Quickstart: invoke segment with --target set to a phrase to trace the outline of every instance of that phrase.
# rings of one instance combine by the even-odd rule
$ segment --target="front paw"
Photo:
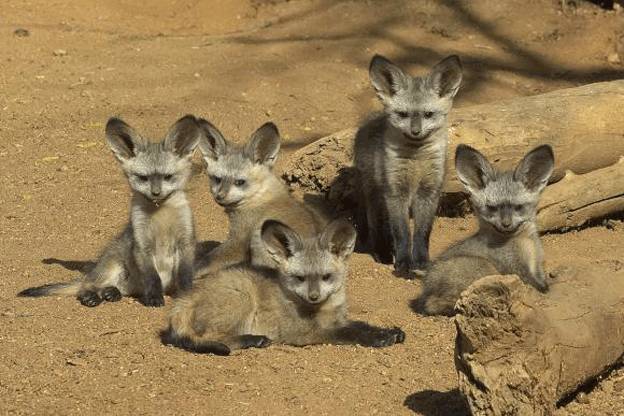
[[[162,295],[159,297],[148,297],[146,296],[141,299],[141,303],[145,306],[152,307],[163,307],[165,304],[164,298]]]
[[[250,348],[264,348],[270,345],[273,342],[269,338],[263,335],[242,335],[241,338],[241,349]]]
[[[102,296],[103,300],[110,302],[115,302],[121,300],[122,296],[122,295],[117,287],[111,286],[107,287],[102,290]]]
[[[378,336],[375,341],[375,345],[372,347],[385,347],[390,346],[396,344],[400,344],[404,342],[406,336],[403,330],[398,327],[391,328],[382,328]]]
[[[401,259],[397,259],[395,266],[395,275],[410,279],[414,277],[411,275],[412,263],[410,257],[406,257]]]
[[[78,298],[80,301],[82,305],[89,307],[93,307],[97,306],[102,303],[102,300],[98,294],[94,291],[85,291],[78,294]]]

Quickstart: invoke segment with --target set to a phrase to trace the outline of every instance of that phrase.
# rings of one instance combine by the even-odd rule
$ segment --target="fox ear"
[[[344,258],[348,256],[353,252],[357,235],[355,230],[349,222],[343,219],[337,219],[330,222],[322,233],[319,238],[322,247],[326,247],[333,255],[340,258]]]
[[[266,220],[261,227],[261,238],[265,248],[269,254],[278,264],[282,264],[289,258],[297,252],[301,250],[303,246],[301,239],[298,234],[285,224],[275,220]]]
[[[432,69],[428,78],[428,81],[432,87],[440,97],[445,98],[443,97],[453,98],[456,94],[460,86],[462,78],[462,68],[460,58],[456,55],[451,55],[436,64]]]
[[[409,76],[405,74],[402,70],[390,61],[380,55],[376,54],[372,59],[369,66],[369,77],[377,95],[381,101],[385,103],[395,95],[399,91],[408,88],[410,80]]]
[[[279,132],[275,124],[271,122],[267,122],[255,131],[252,135],[244,150],[245,155],[255,163],[266,165],[272,167],[274,163],[280,148],[280,141]]]
[[[227,153],[229,147],[229,143],[215,126],[203,118],[199,118],[197,121],[201,132],[203,133],[200,138],[198,146],[203,157],[207,162],[210,160],[216,160]]]
[[[140,152],[146,149],[148,144],[146,140],[139,135],[126,123],[120,119],[115,117],[113,117],[108,120],[105,130],[109,145],[116,158],[121,161],[133,158]]]
[[[494,179],[496,175],[496,171],[484,156],[480,152],[473,148],[463,144],[459,144],[456,149],[455,162],[455,168],[459,178],[466,189],[470,192],[481,190],[485,187],[488,182]]]
[[[170,151],[181,157],[192,155],[193,151],[197,146],[201,136],[199,126],[196,118],[191,115],[187,115],[176,122],[171,128],[161,143],[162,150]]]
[[[541,145],[528,153],[518,164],[514,172],[514,180],[522,182],[530,191],[541,191],[547,184],[554,167],[554,154],[550,145]]]

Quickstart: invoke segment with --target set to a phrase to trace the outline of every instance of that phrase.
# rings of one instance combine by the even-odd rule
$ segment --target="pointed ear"
[[[484,156],[480,152],[473,148],[463,144],[459,144],[456,149],[455,162],[455,168],[459,178],[466,189],[470,192],[483,189],[488,182],[494,179],[496,175],[496,171]]]
[[[171,128],[161,143],[162,150],[170,151],[181,157],[191,156],[198,143],[201,136],[198,123],[195,117],[191,115],[187,115],[176,122]]]
[[[216,160],[220,157],[226,154],[230,146],[228,140],[220,133],[218,129],[205,119],[199,117],[198,122],[200,129],[203,134],[199,141],[199,148],[203,157],[207,162],[210,160]]]
[[[266,165],[272,167],[280,148],[280,142],[279,133],[276,125],[271,122],[267,122],[254,132],[245,147],[244,154],[255,163]]]
[[[129,159],[135,157],[137,153],[146,149],[148,143],[126,123],[120,119],[115,117],[113,117],[108,120],[105,130],[109,145],[113,153],[116,157],[120,161]]]
[[[372,59],[369,66],[369,75],[373,86],[380,100],[383,102],[391,98],[400,90],[408,88],[410,80],[410,77],[394,64],[390,61],[380,55],[375,55]]]
[[[353,251],[357,235],[355,230],[349,222],[343,219],[336,219],[329,223],[319,238],[321,246],[326,248],[334,255],[341,258],[344,258],[350,255]]]
[[[462,68],[460,60],[457,55],[451,55],[441,61],[433,67],[428,78],[428,81],[433,89],[435,90],[440,97],[445,98],[443,97],[453,98],[456,94],[460,86],[462,78]]]
[[[519,163],[514,172],[514,180],[522,182],[530,191],[541,191],[547,184],[554,167],[554,155],[551,146],[547,145],[542,145],[529,152]]]
[[[290,257],[302,249],[303,245],[300,236],[286,225],[276,220],[268,220],[263,223],[261,230],[261,238],[265,248],[269,254],[278,264],[282,264]]]

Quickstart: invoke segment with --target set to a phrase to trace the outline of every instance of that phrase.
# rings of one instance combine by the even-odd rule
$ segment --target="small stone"
[[[612,64],[618,64],[622,63],[621,58],[618,52],[613,52],[609,54],[607,58],[608,62]]]
[[[19,28],[12,33],[16,36],[23,37],[29,36],[30,34],[28,30],[27,29]]]
[[[587,404],[590,402],[589,397],[586,393],[582,392],[580,392],[577,396],[576,401],[579,403],[583,404]]]
[[[65,56],[67,55],[67,51],[63,49],[57,49],[53,51],[53,55],[56,56]]]

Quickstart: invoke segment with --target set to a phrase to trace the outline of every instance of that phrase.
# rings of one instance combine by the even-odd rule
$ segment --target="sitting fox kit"
[[[211,252],[207,260],[209,269],[215,269],[227,265],[250,260],[250,246],[252,242],[252,234],[258,234],[264,219],[273,219],[281,221],[303,236],[317,235],[325,224],[324,220],[304,204],[294,199],[285,185],[274,173],[274,165],[280,146],[279,134],[276,126],[272,123],[266,123],[253,133],[248,141],[240,145],[235,145],[225,138],[217,128],[203,118],[199,122],[204,134],[199,144],[199,148],[207,165],[207,171],[210,177],[212,194],[216,202],[225,209],[230,223],[228,240]]]
[[[97,306],[103,301],[119,301],[123,295],[138,297],[144,305],[158,307],[164,305],[163,293],[190,290],[194,271],[195,236],[192,215],[184,190],[191,171],[191,158],[201,136],[200,128],[195,117],[189,115],[178,120],[160,143],[151,143],[136,133],[128,124],[117,118],[111,118],[106,125],[106,135],[111,149],[127,178],[132,194],[130,209],[130,220],[124,230],[107,245],[93,270],[89,272],[85,279],[66,283],[56,283],[27,289],[19,293],[19,296],[76,295],[84,306]]]
[[[363,125],[356,135],[354,147],[354,163],[362,176],[357,220],[367,250],[372,253],[376,261],[392,263],[394,253],[394,262],[397,273],[406,274],[412,269],[426,269],[429,259],[429,239],[435,214],[437,210],[446,167],[447,133],[447,117],[462,79],[460,59],[454,55],[447,57],[432,68],[428,76],[412,78],[384,57],[377,55],[372,58],[369,69],[370,79],[379,99],[384,106],[383,113]],[[410,217],[413,221],[413,235],[410,235]]]
[[[276,220],[267,220],[261,226],[259,243],[252,246],[252,264],[235,265],[213,272],[213,276],[198,281],[192,291],[173,301],[169,328],[161,333],[162,341],[193,352],[227,355],[234,349],[266,346],[272,343],[298,345],[321,344],[358,344],[374,347],[381,347],[403,342],[405,335],[399,328],[378,328],[362,322],[349,322],[346,318],[345,280],[349,257],[355,244],[356,234],[352,226],[343,220],[334,220],[316,237],[302,238],[288,226]],[[269,256],[274,262],[273,267],[257,266],[253,259]]]
[[[536,224],[536,210],[541,193],[548,181],[554,167],[554,156],[550,146],[542,145],[529,152],[518,164],[513,172],[498,172],[479,151],[461,144],[457,147],[455,162],[457,174],[469,194],[473,209],[479,221],[479,230],[475,235],[452,246],[435,261],[424,281],[423,293],[416,301],[416,307],[426,314],[454,314],[454,306],[461,292],[480,277],[499,274],[516,274],[526,283],[543,292],[548,291],[548,284],[543,269],[543,251]]]

